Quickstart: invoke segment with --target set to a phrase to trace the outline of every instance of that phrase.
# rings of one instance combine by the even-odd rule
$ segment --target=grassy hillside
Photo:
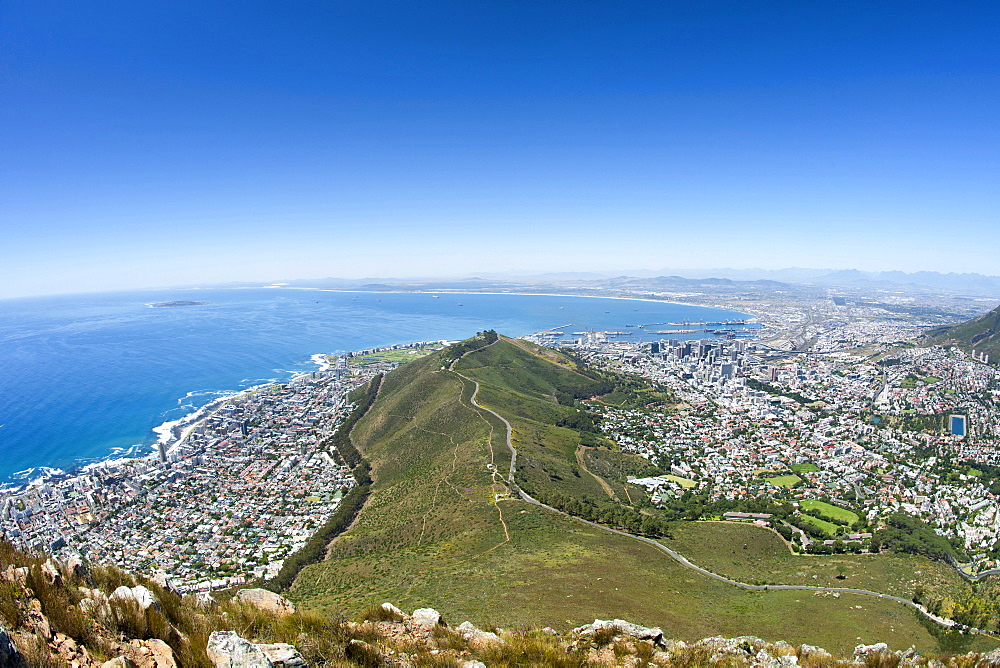
[[[493,415],[472,406],[473,380],[481,383],[477,401],[511,421],[518,455],[516,481],[533,494],[558,494],[579,504],[592,499],[615,506],[623,468],[642,464],[602,446],[603,440],[581,423],[572,399],[610,390],[607,377],[588,371],[557,352],[502,338],[494,344],[464,356],[450,372],[444,366],[456,357],[445,349],[386,374],[375,403],[351,434],[353,442],[370,462],[374,481],[369,499],[354,525],[331,544],[327,561],[304,568],[290,592],[290,598],[308,607],[354,614],[371,604],[389,600],[406,609],[432,605],[456,623],[468,619],[480,625],[549,625],[562,629],[600,618],[624,618],[666,629],[670,637],[692,640],[709,635],[751,634],[794,642],[808,642],[844,652],[859,642],[884,641],[898,647],[932,648],[936,642],[911,611],[896,604],[860,596],[824,597],[802,592],[749,592],[700,576],[651,547],[523,502],[505,485],[509,459],[503,424]]]
[[[929,341],[940,345],[955,345],[967,351],[974,350],[979,353],[987,353],[992,364],[1000,363],[1000,306],[991,312],[965,323],[949,327],[935,329],[928,332]]]

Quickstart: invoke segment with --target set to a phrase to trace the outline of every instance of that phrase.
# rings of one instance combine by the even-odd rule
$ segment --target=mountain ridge
[[[327,560],[304,568],[287,594],[297,604],[331,613],[342,610],[350,614],[388,599],[408,608],[435,606],[450,618],[465,618],[478,625],[572,627],[597,618],[621,618],[668,629],[682,640],[746,634],[820,645],[847,652],[859,637],[930,647],[937,644],[911,613],[884,599],[869,596],[857,601],[869,612],[858,613],[852,600],[791,591],[749,591],[695,573],[652,546],[525,502],[517,495],[520,488],[547,505],[637,534],[662,535],[658,511],[633,498],[626,502],[625,476],[615,477],[616,466],[640,465],[590,429],[586,414],[575,405],[579,398],[610,393],[615,405],[649,401],[670,402],[670,398],[639,378],[602,386],[608,379],[561,352],[502,337],[491,345],[482,336],[415,361],[386,374],[374,405],[352,432],[352,440],[371,465],[374,482],[370,498],[353,526],[331,543]],[[473,383],[480,383],[476,402],[509,420],[518,453],[514,488],[506,478],[510,460],[505,442],[506,428],[493,416],[472,405]]]
[[[988,354],[988,362],[995,365],[1000,363],[1000,305],[990,312],[961,324],[931,329],[926,335],[928,343],[945,346],[956,346],[969,353],[981,357]]]

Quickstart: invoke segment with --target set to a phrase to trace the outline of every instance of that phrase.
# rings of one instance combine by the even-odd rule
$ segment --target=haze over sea
[[[0,301],[0,481],[30,477],[41,467],[67,468],[116,455],[147,452],[156,441],[154,428],[187,415],[217,398],[255,385],[315,370],[313,354],[344,352],[408,342],[465,338],[487,328],[515,337],[572,323],[565,331],[623,330],[626,324],[692,321],[720,321],[748,317],[733,311],[661,302],[558,296],[491,294],[359,293],[263,288],[123,292]],[[174,300],[202,301],[207,305],[150,309],[147,304]]]

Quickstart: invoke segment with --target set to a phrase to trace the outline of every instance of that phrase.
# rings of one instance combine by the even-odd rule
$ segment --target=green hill
[[[962,324],[930,330],[927,334],[929,342],[938,345],[954,345],[970,352],[974,350],[980,354],[984,353],[988,354],[990,363],[995,364],[1000,363],[1000,307],[984,315]]]
[[[432,605],[451,620],[504,626],[533,625],[564,629],[598,619],[622,618],[667,629],[671,637],[693,640],[709,635],[754,635],[793,642],[808,642],[844,652],[860,642],[888,641],[890,646],[932,648],[936,641],[911,611],[897,603],[860,595],[816,596],[804,591],[746,591],[691,571],[651,546],[525,502],[508,483],[510,458],[504,422],[472,402],[478,381],[477,403],[502,415],[512,426],[514,447],[518,450],[514,482],[533,496],[583,514],[598,512],[603,521],[654,535],[661,526],[654,512],[624,494],[621,471],[651,466],[644,460],[615,450],[594,429],[589,416],[575,405],[579,398],[605,394],[620,402],[670,401],[668,397],[636,379],[619,379],[587,368],[566,355],[519,341],[478,337],[400,367],[385,376],[372,407],[351,432],[351,440],[371,465],[372,492],[354,524],[330,544],[327,559],[302,570],[288,596],[305,607],[353,615],[375,602],[391,601],[406,609]]]

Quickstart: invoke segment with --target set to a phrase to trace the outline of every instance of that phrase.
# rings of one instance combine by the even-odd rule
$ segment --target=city
[[[934,320],[895,316],[872,308],[854,309],[828,301],[775,303],[756,316],[760,328],[702,340],[625,341],[610,333],[595,332],[555,344],[549,332],[523,338],[573,349],[596,367],[649,378],[675,399],[670,405],[616,408],[594,400],[583,403],[600,417],[600,431],[624,451],[646,457],[661,473],[632,481],[656,505],[692,499],[733,506],[752,501],[790,504],[793,511],[779,520],[766,512],[725,512],[723,517],[771,525],[802,552],[871,551],[874,531],[891,513],[903,512],[926,523],[970,558],[954,565],[970,577],[999,566],[1000,460],[997,447],[1000,429],[995,414],[1000,375],[982,355],[913,343]],[[351,409],[346,395],[376,374],[448,342],[420,342],[322,360],[322,370],[229,398],[178,430],[175,440],[145,459],[111,460],[70,475],[52,477],[0,497],[0,526],[8,539],[23,549],[75,554],[142,572],[163,573],[182,592],[222,589],[270,576],[323,525],[354,481],[337,452],[323,445]]]
[[[355,485],[348,467],[324,443],[350,410],[347,395],[387,366],[370,359],[381,350],[359,351],[361,363],[348,368],[346,356],[324,362],[319,370],[284,383],[257,388],[219,402],[203,417],[177,430],[184,432],[170,444],[159,443],[156,453],[147,458],[113,460],[85,467],[82,472],[39,480],[20,491],[0,495],[0,530],[15,545],[29,551],[80,555],[95,562],[114,563],[134,572],[163,574],[179,591],[192,592],[226,588],[278,573],[286,557],[298,550],[331,515],[345,492]],[[435,346],[424,342],[391,347],[398,355]]]
[[[794,515],[775,527],[804,551],[868,551],[878,521],[900,510],[925,522],[968,554],[971,562],[960,566],[968,576],[998,567],[997,531],[1000,526],[997,479],[1000,430],[996,416],[1000,375],[985,356],[937,346],[916,347],[913,343],[925,328],[909,322],[887,320],[884,313],[872,318],[812,318],[806,335],[788,336],[789,324],[804,321],[788,311],[784,328],[768,325],[771,340],[718,339],[695,341],[670,340],[639,345],[590,334],[569,345],[594,365],[651,379],[676,397],[673,405],[625,409],[590,401],[586,406],[600,415],[602,432],[626,451],[641,455],[660,467],[661,475],[633,480],[649,492],[655,504],[700,494],[706,502],[763,499],[791,502]]]

